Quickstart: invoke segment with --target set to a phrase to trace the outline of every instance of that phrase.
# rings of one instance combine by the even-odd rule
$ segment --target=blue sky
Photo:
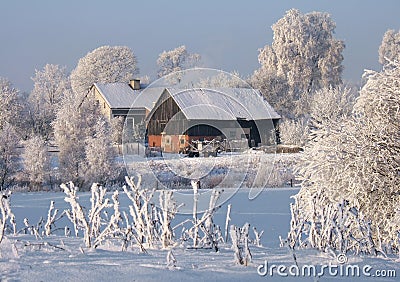
[[[378,60],[378,49],[384,33],[387,29],[400,30],[400,0],[359,0],[330,0],[252,1],[205,0],[201,1],[177,0],[162,1],[76,0],[61,1],[47,0],[24,1],[20,0],[1,0],[0,13],[0,76],[8,78],[18,88],[24,91],[30,91],[33,86],[31,79],[36,69],[42,69],[46,63],[65,65],[69,71],[75,67],[79,59],[95,48],[105,45],[125,45],[131,48],[138,58],[141,76],[146,75],[155,76],[157,70],[156,59],[162,51],[172,49],[183,44],[187,46],[188,50],[202,55],[204,67],[210,67],[230,71],[236,70],[244,76],[251,74],[259,65],[257,59],[258,49],[272,43],[273,37],[271,26],[291,8],[297,8],[303,13],[314,11],[328,12],[336,23],[336,38],[344,40],[346,45],[344,53],[344,80],[359,81],[364,69],[381,69]]]

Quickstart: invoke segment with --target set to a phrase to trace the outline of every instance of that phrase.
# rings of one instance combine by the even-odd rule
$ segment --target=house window
[[[103,103],[103,107],[105,110],[106,106],[105,102],[103,102]]]

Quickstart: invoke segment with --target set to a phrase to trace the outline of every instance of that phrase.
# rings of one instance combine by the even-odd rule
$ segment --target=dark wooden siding
[[[148,125],[147,124],[148,135],[160,135],[164,131],[167,124],[172,127],[176,124],[176,127],[184,123],[184,117],[179,108],[173,99],[169,97],[158,107],[150,118]],[[174,117],[177,113],[180,113],[178,116]]]

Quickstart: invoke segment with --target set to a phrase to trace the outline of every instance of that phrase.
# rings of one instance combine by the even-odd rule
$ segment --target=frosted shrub
[[[305,149],[298,172],[302,180],[302,188],[295,199],[295,203],[292,207],[292,220],[288,243],[293,247],[311,246],[322,250],[332,248],[342,252],[351,251],[371,254],[399,252],[400,216],[398,206],[400,199],[398,188],[400,184],[400,149],[399,145],[400,133],[400,97],[399,93],[400,71],[398,64],[393,64],[380,72],[366,72],[364,76],[367,80],[354,107],[354,116],[346,119],[322,122],[310,135],[311,140]]]
[[[47,236],[50,236],[52,231],[52,227],[54,224],[56,220],[57,212],[58,214],[58,209],[55,209],[54,206],[54,201],[51,201],[51,203],[48,212],[47,221],[46,221],[44,234]]]
[[[192,226],[185,232],[188,237],[192,239],[193,243],[193,248],[210,248],[218,252],[218,243],[224,241],[220,227],[214,224],[213,219],[215,212],[221,207],[217,203],[219,199],[222,192],[215,189],[212,190],[210,198],[209,205],[208,209],[204,212],[200,218],[197,208],[198,202],[198,193],[199,185],[197,181],[192,181],[192,183],[194,194],[193,213]]]
[[[82,206],[78,202],[78,198],[76,195],[78,188],[74,186],[71,181],[68,186],[64,184],[61,184],[61,188],[62,188],[67,197],[65,197],[65,201],[71,205],[71,210],[66,210],[66,214],[70,220],[73,224],[75,233],[75,236],[78,236],[79,229],[82,229],[84,233],[84,239],[86,247],[91,247],[90,232],[90,228],[88,220],[84,212]]]
[[[100,232],[101,220],[101,212],[106,208],[110,207],[109,199],[105,199],[106,189],[99,186],[96,182],[92,186],[92,195],[91,199],[92,205],[91,210],[86,215],[84,209],[77,200],[79,199],[76,194],[78,190],[78,188],[74,186],[72,182],[67,186],[66,184],[62,184],[61,187],[66,195],[65,201],[69,203],[72,209],[66,211],[66,214],[74,226],[75,236],[79,236],[78,235],[79,230],[83,230],[85,246],[88,247],[92,247],[92,240],[99,236]]]
[[[129,205],[129,211],[132,218],[133,223],[132,227],[136,236],[137,243],[141,246],[146,243],[148,247],[153,247],[154,242],[156,238],[155,227],[155,222],[157,221],[154,217],[153,206],[150,202],[156,189],[151,190],[141,189],[141,176],[139,175],[136,184],[134,181],[134,177],[130,178],[126,177],[126,181],[128,185],[128,187],[124,185],[123,189],[125,193],[131,201],[132,205]]]
[[[107,238],[120,236],[123,232],[120,227],[120,223],[122,222],[122,217],[119,209],[120,205],[118,197],[119,197],[119,192],[115,191],[112,196],[114,213],[112,215],[103,231],[98,235],[93,245],[95,248],[100,245],[102,241],[103,241]]]
[[[166,191],[164,190],[160,192],[159,201],[162,214],[158,217],[160,218],[162,232],[161,233],[161,239],[162,247],[165,248],[172,244],[173,240],[173,231],[171,227],[171,222],[175,216],[178,207],[177,207],[176,203],[173,199],[173,191]]]
[[[307,124],[303,119],[297,120],[291,120],[287,119],[285,120],[279,124],[279,135],[282,143],[286,145],[290,145],[303,146],[306,144],[307,140],[308,132],[308,128]]]
[[[252,256],[249,247],[249,232],[250,224],[246,223],[243,227],[244,228],[240,228],[234,225],[231,225],[230,229],[230,233],[232,242],[232,248],[234,251],[235,263],[238,264],[247,266],[251,261],[252,260]]]
[[[7,224],[7,220],[9,220],[13,224],[14,234],[15,232],[15,218],[11,210],[9,199],[11,195],[11,192],[4,192],[0,193],[0,241],[0,245],[2,241],[6,230]]]
[[[167,254],[167,258],[166,256],[167,262],[167,266],[168,268],[172,268],[176,267],[177,261],[174,254],[173,254],[172,250],[169,250]]]

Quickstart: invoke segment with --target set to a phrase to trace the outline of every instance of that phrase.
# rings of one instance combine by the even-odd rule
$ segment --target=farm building
[[[147,129],[148,143],[150,147],[160,147],[165,152],[181,152],[194,141],[224,140],[230,142],[245,142],[247,146],[252,147],[271,144],[275,143],[275,129],[280,117],[262,97],[258,90],[242,88],[232,88],[210,89],[203,88],[183,89],[165,88],[147,118]]]
[[[140,81],[135,79],[130,81],[130,83],[94,83],[89,92],[95,100],[99,107],[101,113],[109,120],[115,117],[124,117],[127,121],[127,125],[134,125],[143,122],[164,90],[164,88],[155,87],[153,88],[149,87],[145,88],[140,83]],[[146,88],[146,95],[139,95]]]

